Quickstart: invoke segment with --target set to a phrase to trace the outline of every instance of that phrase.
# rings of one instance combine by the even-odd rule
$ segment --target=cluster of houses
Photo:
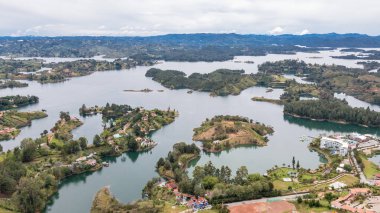
[[[143,148],[153,147],[157,145],[157,142],[153,141],[151,138],[147,137],[141,138],[142,137],[137,137],[136,140],[139,144],[140,142],[140,147]]]
[[[326,137],[322,137],[321,140],[320,144],[320,148],[324,149],[328,149],[330,150],[332,154],[337,154],[342,156],[346,156],[349,150],[352,149],[357,149],[359,150],[376,148],[380,147],[380,142],[378,138],[372,135],[367,134],[363,135],[356,133],[350,133],[352,134],[344,135],[333,135]]]
[[[13,128],[5,127],[1,129],[0,130],[0,135],[5,135],[10,134],[15,131],[16,131],[16,128]]]
[[[74,164],[79,165],[84,165],[93,167],[97,165],[97,162],[95,158],[94,158],[96,154],[96,152],[94,152],[88,155],[89,156],[84,156],[80,157],[75,160]]]
[[[171,181],[163,181],[159,183],[159,187],[164,187],[170,190],[175,194],[177,203],[181,205],[185,205],[189,208],[191,208],[195,211],[203,209],[210,209],[211,207],[206,198],[199,196],[189,195],[191,194],[182,193],[178,191],[178,187],[174,180],[169,180]]]
[[[361,213],[375,213],[379,211],[380,203],[380,197],[375,196],[371,196],[370,190],[367,188],[352,188],[347,195],[339,198],[331,203],[331,207],[342,210],[350,212]],[[363,197],[367,199],[362,203],[358,202],[356,198],[359,196]],[[365,205],[368,204],[370,205]]]

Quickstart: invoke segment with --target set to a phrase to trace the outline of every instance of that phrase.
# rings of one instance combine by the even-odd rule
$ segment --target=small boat
[[[124,155],[121,159],[122,162],[126,161],[126,157]]]
[[[105,167],[109,167],[109,163],[108,162],[104,162],[101,164]]]

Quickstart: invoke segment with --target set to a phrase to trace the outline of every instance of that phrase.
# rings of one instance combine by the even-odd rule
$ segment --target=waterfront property
[[[348,152],[348,143],[341,139],[338,139],[330,137],[322,137],[321,139],[320,148],[323,149],[329,149],[333,154],[337,154],[342,156],[346,156]]]
[[[366,134],[367,135],[363,135],[356,133],[350,133],[352,134],[344,135],[333,135],[321,138],[320,147],[322,149],[328,149],[330,150],[332,154],[337,154],[341,156],[346,156],[349,150],[352,149],[362,150],[371,152],[372,149],[375,149],[380,147],[380,140],[376,137],[372,135]]]

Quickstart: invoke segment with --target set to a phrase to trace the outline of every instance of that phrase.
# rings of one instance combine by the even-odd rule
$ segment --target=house
[[[367,136],[359,134],[360,133],[351,133],[349,136],[350,139],[360,142],[364,142],[364,141],[368,140]]]
[[[380,145],[378,141],[374,140],[371,140],[357,144],[357,148],[360,149],[372,148],[377,147]]]
[[[123,137],[119,134],[115,134],[114,133],[113,138],[117,139]]]
[[[338,190],[347,186],[347,185],[341,182],[337,182],[339,181],[335,182],[329,185],[329,188],[332,189]]]
[[[83,156],[78,158],[77,157],[76,162],[81,162],[86,160],[88,158],[85,156]]]
[[[321,138],[320,147],[322,149],[327,149],[331,150],[333,154],[337,154],[343,156],[347,155],[348,151],[348,143],[341,139],[337,139],[328,137],[323,137]]]
[[[90,159],[86,161],[85,164],[91,166],[96,166],[97,163],[95,159]]]
[[[290,178],[283,178],[283,181],[286,182],[291,182],[293,180]]]

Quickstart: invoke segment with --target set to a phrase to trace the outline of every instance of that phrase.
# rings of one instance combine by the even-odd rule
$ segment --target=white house
[[[321,140],[320,144],[320,148],[324,149],[328,149],[332,151],[333,154],[338,154],[342,156],[343,156],[347,155],[349,146],[347,142],[341,139],[337,139],[328,137],[322,137]]]

